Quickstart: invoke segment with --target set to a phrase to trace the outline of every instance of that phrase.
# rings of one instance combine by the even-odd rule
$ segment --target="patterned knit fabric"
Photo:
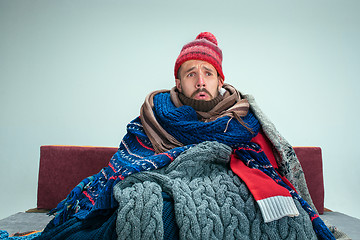
[[[73,189],[66,199],[59,203],[57,207],[50,212],[50,214],[56,213],[55,217],[53,221],[55,225],[61,224],[72,216],[84,219],[90,216],[97,215],[110,209],[117,207],[117,203],[113,197],[112,189],[115,184],[129,175],[137,172],[150,170],[160,168],[167,165],[182,152],[190,146],[176,148],[160,154],[155,154],[147,137],[144,132],[139,118],[137,118],[127,125],[127,133],[123,139],[118,150],[111,159],[107,167],[102,169],[99,173],[85,179]]]
[[[262,129],[267,137],[275,148],[277,153],[280,155],[278,162],[280,173],[281,175],[286,177],[296,189],[299,194],[310,204],[314,210],[315,208],[306,184],[305,176],[300,163],[296,155],[294,150],[291,145],[286,139],[286,138],[279,133],[274,125],[267,116],[263,113],[261,109],[257,104],[254,97],[250,95],[242,95],[249,102],[250,108],[257,118],[261,125]]]
[[[235,119],[226,116],[210,122],[200,122],[194,109],[186,105],[176,108],[170,99],[170,93],[160,93],[154,96],[154,106],[155,104],[154,112],[156,119],[165,130],[179,141],[185,145],[200,143],[206,141],[217,141],[235,148],[239,143],[249,142],[257,134],[260,128],[260,125],[255,116],[250,111],[246,116],[242,118],[245,123],[253,132],[249,131]]]
[[[61,224],[72,216],[82,219],[93,215],[100,214],[99,211],[105,211],[117,207],[117,203],[113,197],[112,188],[117,182],[134,173],[156,169],[167,165],[181,153],[193,144],[195,144],[205,141],[217,141],[233,147],[242,142],[250,141],[256,134],[260,127],[259,123],[254,116],[250,113],[242,119],[254,131],[251,133],[236,120],[229,117],[220,118],[215,121],[207,123],[199,122],[195,110],[188,106],[176,108],[171,101],[169,93],[157,94],[154,100],[155,107],[154,112],[157,118],[166,131],[175,136],[186,146],[175,148],[166,152],[154,155],[154,151],[148,138],[144,132],[139,117],[132,121],[127,127],[127,133],[123,139],[118,150],[111,159],[108,166],[100,171],[99,173],[85,179],[77,185],[63,201],[59,203],[57,207],[50,212],[50,214],[56,213],[54,220],[55,225]]]
[[[114,188],[115,198],[119,201],[118,216],[116,226],[119,239],[162,239],[164,230],[157,219],[161,212],[158,205],[161,200],[161,192],[166,191],[174,200],[174,209],[176,216],[176,222],[179,228],[179,239],[186,239],[275,239],[317,239],[310,220],[307,214],[297,201],[300,212],[299,217],[285,217],[269,223],[264,223],[260,210],[253,197],[242,180],[231,171],[228,166],[230,160],[231,148],[217,142],[204,142],[193,147],[183,153],[165,168],[131,175],[123,181],[119,182]]]
[[[154,98],[154,113],[157,119],[167,132],[178,139],[186,147],[179,147],[159,154],[155,154],[150,142],[143,129],[139,118],[132,121],[127,127],[128,132],[122,141],[117,152],[110,161],[109,166],[103,169],[97,174],[91,177],[84,179],[52,212],[57,214],[52,222],[55,226],[65,222],[73,216],[82,219],[88,219],[98,215],[105,215],[111,210],[117,207],[119,203],[115,200],[113,193],[113,188],[119,181],[132,174],[144,171],[159,169],[167,165],[188,148],[205,141],[216,141],[227,145],[233,148],[237,148],[241,144],[249,142],[257,133],[260,127],[259,123],[251,111],[242,119],[253,132],[250,132],[236,120],[226,116],[211,122],[198,122],[195,110],[188,106],[184,106],[177,108],[171,102],[169,93],[157,94]],[[157,222],[161,222],[158,218]]]
[[[276,182],[280,183],[289,190],[292,197],[300,202],[303,208],[307,210],[311,218],[319,238],[322,239],[333,239],[333,236],[329,230],[316,213],[296,192],[283,182],[275,171],[262,151],[257,144],[249,144],[250,140],[258,133],[260,127],[259,123],[251,111],[243,119],[247,126],[251,128],[253,133],[250,132],[237,121],[233,121],[228,117],[223,117],[211,122],[206,123],[198,121],[196,113],[193,108],[186,106],[176,108],[171,102],[169,93],[160,93],[154,96],[154,113],[158,121],[165,130],[185,145],[190,144],[195,144],[207,141],[215,141],[226,144],[234,149],[237,149],[236,153],[249,167],[258,169],[262,171],[270,177]],[[249,165],[248,160],[252,160],[257,164]],[[225,131],[223,126],[226,126]]]
[[[178,71],[182,64],[187,61],[192,60],[200,60],[205,61],[213,65],[223,80],[225,79],[222,69],[222,52],[218,45],[217,41],[214,35],[208,32],[203,32],[198,35],[195,40],[183,46],[183,47],[176,61],[174,71],[175,78],[177,78]]]
[[[319,239],[335,239],[333,235],[320,218],[319,216],[310,206],[304,199],[300,197],[298,193],[282,179],[272,166],[267,158],[263,152],[258,145],[253,143],[247,144],[242,144],[234,150],[234,153],[244,162],[247,167],[260,170],[272,179],[278,184],[288,190],[292,197],[300,203],[302,208],[308,213],[312,222],[315,231]]]

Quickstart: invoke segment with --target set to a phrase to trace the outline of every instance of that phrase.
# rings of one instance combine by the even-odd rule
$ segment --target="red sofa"
[[[106,167],[111,157],[117,150],[117,148],[109,147],[68,146],[63,146],[49,145],[40,147],[40,162],[38,184],[37,209],[51,209],[57,206],[58,203],[65,198],[76,185],[82,180],[87,177],[97,173],[104,167]],[[303,168],[310,193],[316,208],[321,215],[324,209],[324,193],[323,176],[321,148],[317,147],[293,147]]]

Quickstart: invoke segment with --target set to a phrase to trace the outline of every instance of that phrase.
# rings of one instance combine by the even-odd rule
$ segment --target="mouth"
[[[199,89],[194,92],[191,97],[192,98],[196,100],[211,100],[212,97],[210,93],[204,88],[200,89]]]
[[[208,100],[210,98],[208,94],[205,92],[202,91],[196,94],[195,95],[193,98],[197,100]]]

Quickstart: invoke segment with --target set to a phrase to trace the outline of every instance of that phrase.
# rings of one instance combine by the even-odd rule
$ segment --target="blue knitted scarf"
[[[242,118],[247,127],[253,131],[251,132],[237,120],[228,116],[216,119],[215,121],[207,122],[203,122],[199,121],[196,111],[191,107],[186,105],[176,108],[170,99],[170,93],[160,93],[154,96],[154,109],[153,109],[156,119],[166,131],[184,145],[197,144],[206,141],[216,141],[230,146],[234,148],[239,144],[249,142],[255,136],[256,136],[260,128],[260,124],[254,115],[250,111],[246,116]]]

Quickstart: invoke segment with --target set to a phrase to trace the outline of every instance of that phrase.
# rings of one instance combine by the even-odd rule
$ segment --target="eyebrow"
[[[204,69],[208,71],[213,72],[213,69],[209,68],[205,66],[203,66]],[[191,68],[184,72],[187,73],[193,71],[196,67],[193,67]]]
[[[190,72],[196,68],[194,67],[191,68],[184,72],[186,73]]]
[[[203,66],[204,69],[211,72],[214,72],[213,69],[211,69],[205,66]]]

